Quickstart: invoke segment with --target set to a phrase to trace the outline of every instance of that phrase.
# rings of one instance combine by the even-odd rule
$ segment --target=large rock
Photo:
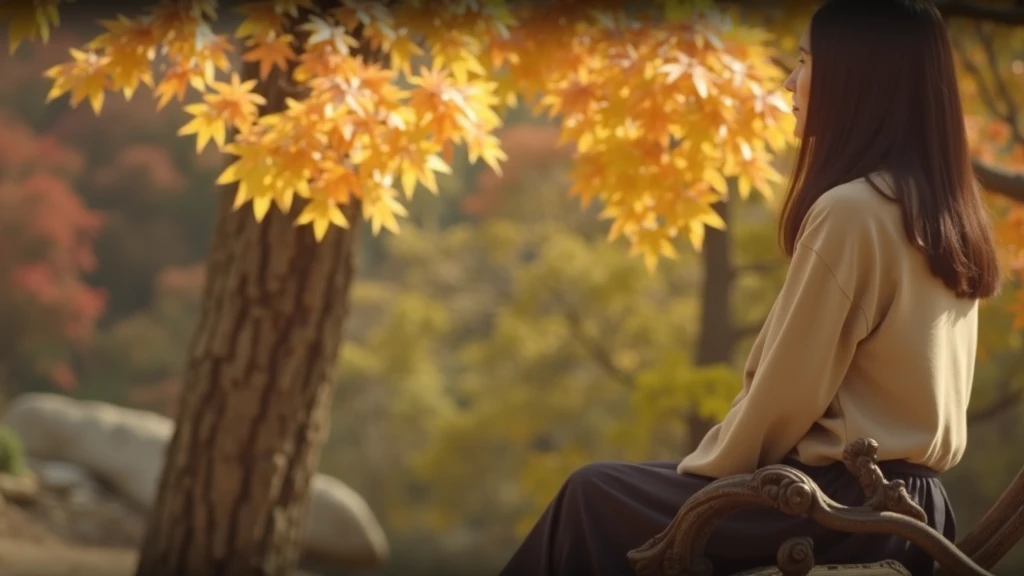
[[[28,456],[38,459],[63,461],[78,465],[111,485],[116,492],[141,508],[149,510],[155,500],[166,448],[173,434],[174,424],[172,420],[159,414],[93,401],[81,401],[57,394],[31,393],[15,396],[3,418],[3,423],[19,435]]]
[[[68,462],[80,466],[104,481],[119,494],[144,510],[150,509],[155,500],[167,446],[173,434],[174,424],[171,419],[158,414],[95,401],[81,401],[57,394],[31,393],[18,396],[10,404],[1,421],[21,437],[27,455],[33,458]],[[350,566],[369,567],[381,564],[388,556],[388,542],[379,523],[363,498],[340,480],[318,473],[313,479],[304,535],[304,553],[309,556]]]

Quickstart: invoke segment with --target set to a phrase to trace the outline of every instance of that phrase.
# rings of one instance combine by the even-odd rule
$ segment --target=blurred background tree
[[[0,324],[4,327],[0,341],[0,390],[9,395],[12,385],[33,389],[73,389],[77,383],[76,370],[80,355],[90,344],[96,323],[104,311],[105,300],[103,291],[87,284],[86,277],[97,267],[93,245],[102,223],[99,213],[89,208],[73,187],[82,167],[82,158],[76,151],[52,135],[40,135],[30,126],[5,111],[0,111],[0,233],[3,239],[0,249]]]

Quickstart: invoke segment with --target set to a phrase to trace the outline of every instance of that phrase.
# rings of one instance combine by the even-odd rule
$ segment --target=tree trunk
[[[731,305],[732,286],[735,272],[731,256],[732,245],[731,228],[720,230],[708,228],[701,253],[701,258],[704,271],[701,301],[700,331],[694,363],[699,367],[731,362],[735,344],[733,320]],[[725,201],[714,205],[715,210],[727,224],[731,226],[729,204]]]
[[[355,231],[332,228],[318,245],[310,229],[291,224],[299,206],[286,216],[273,207],[262,223],[256,223],[249,205],[232,212],[233,191],[224,193],[208,263],[203,308],[191,345],[173,439],[169,446],[157,500],[151,514],[137,570],[137,576],[190,576],[195,575],[282,576],[291,572],[298,563],[309,489],[328,430],[332,388],[328,382],[338,355],[354,271]],[[263,86],[269,110],[280,109],[284,101],[276,73]],[[352,225],[359,221],[357,203],[345,209]]]
[[[732,235],[729,202],[719,202],[713,206],[728,226],[725,230],[707,229],[701,252],[701,260],[704,271],[701,298],[700,328],[694,364],[699,367],[732,362],[736,342],[731,303],[732,289],[735,271],[732,255]],[[687,415],[687,443],[692,450],[713,425],[713,421],[692,412]],[[735,195],[730,192],[730,200]]]

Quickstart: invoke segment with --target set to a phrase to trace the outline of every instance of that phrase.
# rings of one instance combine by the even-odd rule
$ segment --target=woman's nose
[[[790,74],[785,81],[783,86],[787,90],[791,92],[795,92],[795,71],[790,73]]]

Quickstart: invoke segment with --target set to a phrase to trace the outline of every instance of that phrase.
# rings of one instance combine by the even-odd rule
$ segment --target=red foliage
[[[101,264],[89,279],[108,290],[110,298],[103,322],[105,326],[149,306],[154,296],[156,273],[166,265],[183,265],[203,258],[208,244],[210,218],[195,218],[194,214],[209,214],[216,206],[217,197],[210,184],[230,159],[212,146],[196,157],[193,143],[174,135],[189,115],[174,105],[158,112],[150,89],[142,85],[129,102],[119,95],[111,95],[106,101],[102,116],[96,116],[88,105],[70,109],[65,98],[43,103],[51,82],[42,75],[45,69],[68,59],[67,48],[82,44],[100,30],[91,20],[76,20],[63,23],[48,44],[30,43],[11,56],[0,50],[0,108],[14,110],[39,130],[84,154],[84,166],[76,179],[76,190],[88,205],[104,211],[105,223],[95,249]]]
[[[508,159],[502,166],[503,175],[499,176],[491,170],[480,170],[475,183],[475,192],[462,198],[460,209],[463,213],[470,216],[484,216],[496,210],[504,195],[504,191],[512,189],[523,179],[526,171],[533,172],[545,171],[557,164],[562,163],[571,158],[572,151],[571,147],[558,144],[559,132],[557,126],[536,124],[517,124],[502,130],[499,135]]]
[[[5,115],[0,115],[0,239],[0,322],[8,336],[0,342],[0,366],[18,377],[41,376],[63,388],[74,387],[75,379],[69,364],[75,352],[90,342],[95,325],[105,308],[105,294],[87,285],[83,277],[97,266],[92,246],[102,224],[100,215],[86,207],[69,182],[82,167],[81,156],[52,137],[38,135],[22,123]]]

